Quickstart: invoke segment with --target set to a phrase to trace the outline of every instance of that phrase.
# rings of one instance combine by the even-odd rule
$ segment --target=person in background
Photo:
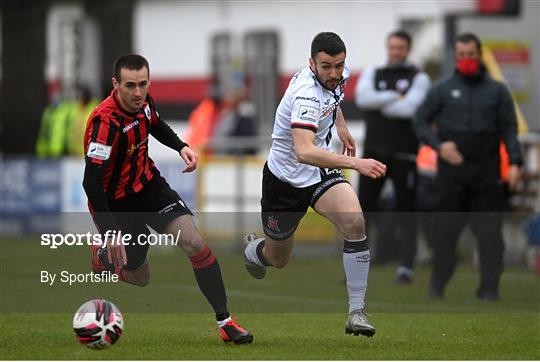
[[[504,241],[502,235],[502,219],[501,210],[503,198],[503,189],[500,174],[500,141],[504,141],[509,158],[508,187],[514,191],[520,178],[520,167],[522,163],[522,153],[517,137],[517,124],[514,106],[510,93],[504,84],[491,78],[481,60],[482,48],[480,39],[473,33],[465,33],[457,36],[454,45],[456,68],[449,76],[433,85],[414,118],[414,127],[418,138],[438,151],[437,172],[434,185],[436,197],[437,212],[434,216],[438,231],[432,243],[433,253],[433,266],[429,294],[433,298],[441,298],[456,266],[456,248],[460,234],[466,223],[470,221],[472,231],[478,242],[480,265],[480,282],[475,295],[482,300],[494,301],[499,299],[499,283],[503,268]]]
[[[62,93],[57,93],[53,98],[52,102],[46,107],[42,115],[41,124],[36,145],[36,155],[40,158],[56,158],[69,155],[70,136],[69,132],[73,121],[77,113],[78,107],[77,101],[63,97]]]
[[[215,129],[221,118],[225,105],[222,99],[220,88],[216,82],[215,84],[211,86],[208,96],[199,103],[189,116],[188,121],[188,127],[185,134],[186,143],[189,143],[194,150],[200,153],[212,153],[207,148]]]
[[[254,104],[249,99],[247,89],[243,86],[237,86],[225,92],[224,106],[222,110],[211,137],[210,144],[215,143],[219,145],[224,141],[227,142],[236,137],[238,141],[233,141],[235,148],[220,149],[219,147],[215,151],[222,154],[251,155],[256,154],[257,150],[256,147],[244,145],[242,142],[246,139],[257,135],[257,126],[255,122],[255,116],[256,112]]]
[[[100,103],[98,99],[93,97],[89,88],[85,86],[81,86],[79,89],[80,96],[73,114],[73,117],[69,123],[67,132],[69,152],[70,155],[80,156],[84,155],[83,139],[86,126],[86,122],[94,108]]]
[[[387,43],[388,63],[380,68],[369,67],[364,70],[355,90],[355,100],[358,107],[366,111],[365,116],[367,124],[363,158],[376,158],[388,166],[388,173],[382,178],[374,179],[360,175],[358,193],[366,215],[367,229],[373,224],[373,214],[376,210],[386,180],[392,180],[395,197],[394,214],[397,219],[391,240],[396,240],[400,264],[396,272],[396,283],[412,283],[414,261],[416,250],[417,224],[415,216],[416,158],[418,142],[412,126],[412,118],[417,108],[425,98],[430,85],[430,79],[428,75],[409,62],[407,58],[412,46],[412,39],[407,32],[399,30],[388,34]],[[384,240],[378,238],[376,244],[375,259],[383,258],[385,251],[396,248],[391,245],[383,245]],[[379,230],[379,236],[384,233]]]

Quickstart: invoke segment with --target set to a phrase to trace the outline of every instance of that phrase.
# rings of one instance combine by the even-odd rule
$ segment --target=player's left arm
[[[401,118],[408,119],[412,118],[417,109],[422,103],[426,97],[431,85],[430,77],[425,72],[420,72],[414,77],[410,88],[407,93],[396,100],[386,105],[382,109],[382,113],[386,116],[396,118]]]
[[[174,131],[160,118],[156,124],[151,127],[150,133],[161,143],[178,152],[186,164],[186,166],[182,172],[191,172],[196,169],[198,161],[198,157],[197,153],[190,149],[188,145],[180,139]]]
[[[179,138],[178,136],[165,121],[163,121],[156,110],[152,97],[148,94],[148,100],[152,108],[150,134],[157,140],[168,147],[178,152],[186,164],[186,166],[183,172],[191,172],[196,169],[198,161],[198,156],[194,151],[190,149],[188,145]]]
[[[342,111],[339,106],[337,110],[336,120],[335,122],[338,136],[343,144],[342,153],[352,157],[356,157],[356,150],[355,141],[347,127]]]
[[[181,141],[177,135],[170,127],[169,125],[160,118],[155,125],[151,126],[150,132],[159,142],[178,152],[186,164],[186,168],[182,172],[191,172],[196,169],[198,161],[198,155],[192,150],[189,147],[185,142]]]

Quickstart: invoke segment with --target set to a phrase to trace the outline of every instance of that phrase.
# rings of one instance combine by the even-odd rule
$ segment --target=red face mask
[[[474,59],[467,58],[463,59],[458,59],[456,62],[456,67],[459,72],[465,76],[471,76],[477,73],[479,69],[479,63],[478,59]]]

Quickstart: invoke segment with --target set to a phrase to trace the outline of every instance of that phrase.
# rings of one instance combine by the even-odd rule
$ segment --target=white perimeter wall
[[[239,36],[253,30],[276,30],[280,40],[280,73],[293,73],[308,63],[311,39],[320,31],[334,31],[342,37],[348,48],[348,63],[353,71],[361,70],[364,66],[384,63],[386,59],[384,45],[386,35],[400,26],[400,20],[410,18],[439,18],[446,11],[466,11],[472,9],[474,2],[470,0],[458,1],[269,1],[138,1],[135,10],[135,50],[145,55],[152,65],[153,77],[191,77],[207,76],[210,71],[210,41],[212,34],[221,31],[228,31]]]

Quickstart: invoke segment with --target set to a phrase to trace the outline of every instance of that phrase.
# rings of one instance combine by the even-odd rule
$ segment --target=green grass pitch
[[[347,304],[340,254],[311,258],[294,257],[284,270],[271,270],[264,281],[253,280],[246,274],[239,255],[218,254],[228,292],[230,309],[240,323],[256,336],[252,345],[226,345],[219,340],[213,314],[197,288],[189,262],[180,250],[151,250],[152,281],[148,287],[141,288],[125,285],[43,285],[39,279],[40,270],[82,273],[88,271],[89,251],[85,246],[51,250],[41,247],[36,240],[2,240],[0,247],[1,312],[0,317],[0,359],[151,360],[183,359],[196,360],[425,360],[540,360],[540,279],[531,272],[517,268],[508,268],[503,276],[500,302],[491,303],[478,301],[474,296],[478,275],[473,267],[460,266],[442,301],[427,298],[428,267],[418,267],[414,285],[398,286],[392,282],[395,265],[371,267],[367,300],[370,320],[378,330],[373,338],[351,336],[344,333]],[[107,350],[97,351],[87,349],[76,342],[71,325],[72,315],[83,301],[97,297],[104,297],[114,302],[123,312],[126,324],[124,333],[116,345]]]

